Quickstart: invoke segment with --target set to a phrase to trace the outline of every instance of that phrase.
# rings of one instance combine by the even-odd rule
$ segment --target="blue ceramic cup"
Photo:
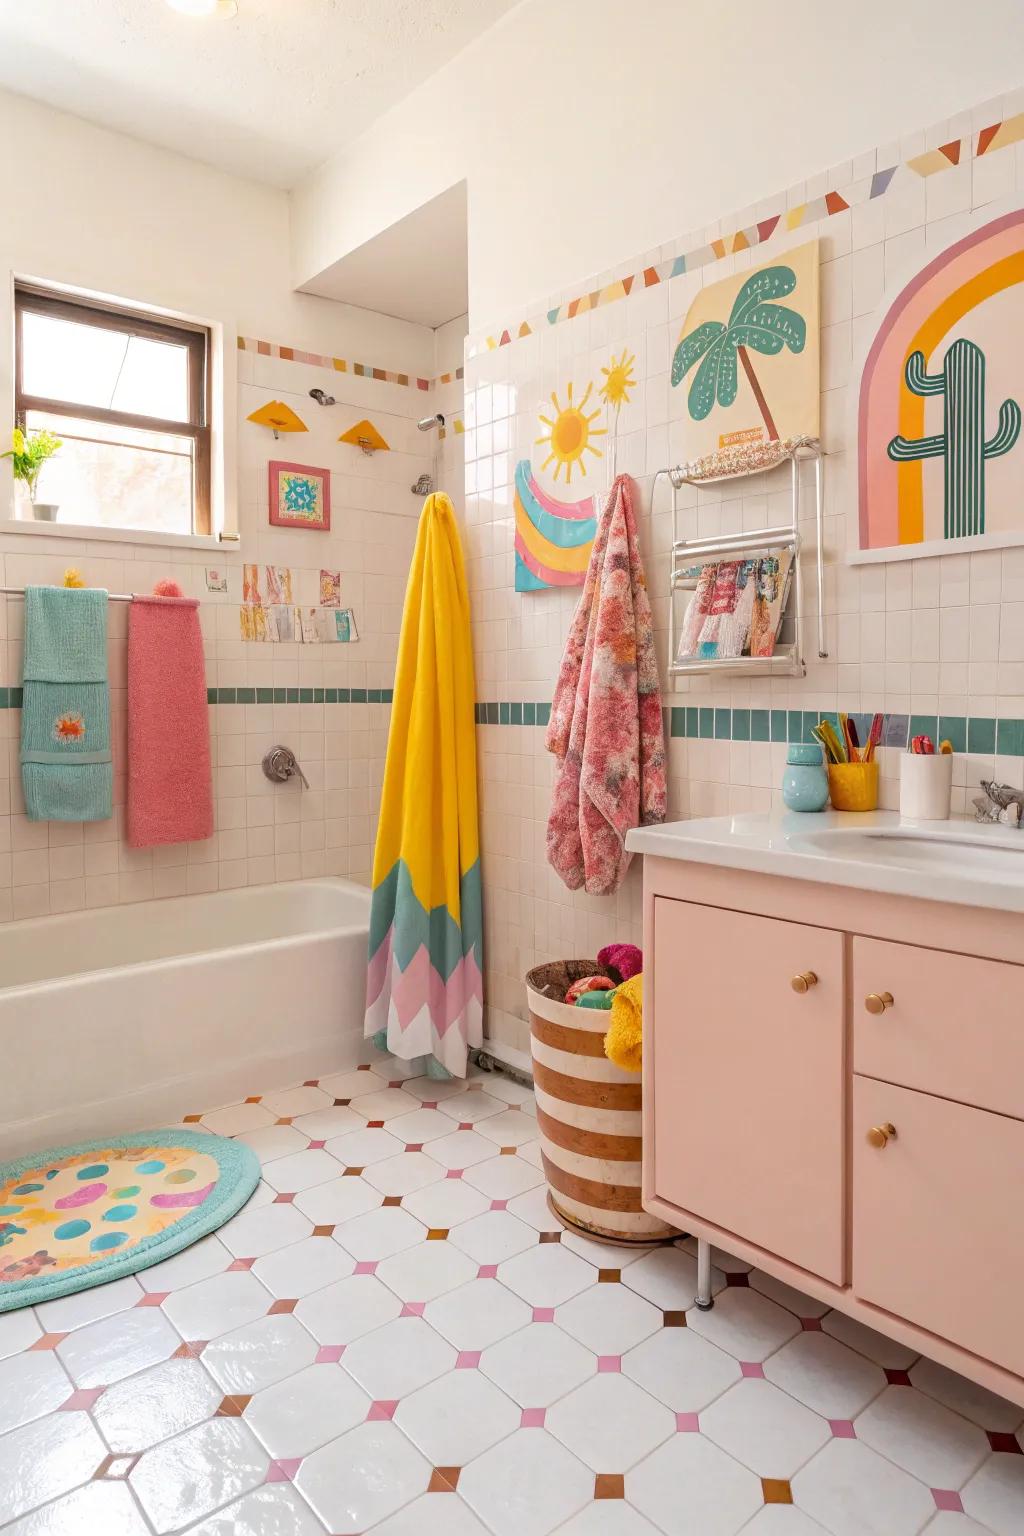
[[[784,803],[789,810],[800,812],[818,812],[824,810],[829,798],[828,774],[824,765],[822,747],[816,743],[791,743],[788,747],[787,760],[782,787]]]

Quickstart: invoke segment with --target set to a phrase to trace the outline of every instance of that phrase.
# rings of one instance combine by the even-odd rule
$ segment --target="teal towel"
[[[25,651],[21,743],[22,780],[28,819],[79,822],[110,819],[112,812],[112,772],[107,651],[107,593],[100,589],[26,588]]]

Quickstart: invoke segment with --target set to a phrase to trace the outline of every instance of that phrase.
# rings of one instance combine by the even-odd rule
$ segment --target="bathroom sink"
[[[914,870],[972,873],[1015,882],[1024,882],[1024,832],[994,826],[979,828],[976,833],[966,828],[952,827],[939,829],[831,827],[809,832],[799,840],[816,851],[847,859],[859,859]]]

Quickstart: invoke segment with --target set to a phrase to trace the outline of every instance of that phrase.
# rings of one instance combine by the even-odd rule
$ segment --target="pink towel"
[[[619,887],[632,859],[623,846],[626,832],[633,826],[665,821],[667,795],[661,703],[651,609],[639,553],[629,478],[623,474],[615,481],[599,525],[581,598],[573,619],[558,678],[545,745],[559,759],[547,832],[547,859],[570,890],[583,886],[590,894],[609,894]]]
[[[135,848],[206,839],[213,834],[212,778],[204,659],[197,600],[135,595],[129,609],[128,648],[128,841]]]

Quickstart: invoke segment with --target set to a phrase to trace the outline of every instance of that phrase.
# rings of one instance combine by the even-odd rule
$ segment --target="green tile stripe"
[[[714,708],[706,706],[667,706],[664,711],[666,735],[673,739],[686,739],[766,743],[813,742],[812,729],[824,717],[839,725],[834,712],[747,708]],[[936,744],[948,738],[956,752],[970,751],[979,755],[1024,756],[1024,720],[980,717],[893,714],[884,714],[883,745],[905,749],[913,735],[928,734]],[[476,724],[546,726],[550,718],[550,703],[500,701],[475,704]],[[862,741],[866,739],[872,717],[871,712],[850,712]]]
[[[211,704],[314,704],[393,703],[393,689],[374,688],[310,687],[208,687],[206,700]]]

